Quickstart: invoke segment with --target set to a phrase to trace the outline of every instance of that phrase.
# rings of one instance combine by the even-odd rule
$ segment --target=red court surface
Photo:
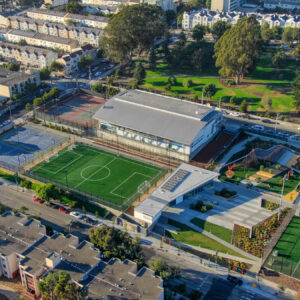
[[[77,94],[68,98],[63,101],[56,104],[47,109],[45,112],[46,113],[61,119],[65,120],[85,126],[91,126],[98,121],[91,119],[95,113],[106,101],[105,99],[87,94]]]

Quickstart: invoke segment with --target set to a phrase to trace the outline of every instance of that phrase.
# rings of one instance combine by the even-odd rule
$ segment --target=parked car
[[[68,210],[64,208],[60,207],[59,206],[59,211],[66,214],[68,213]]]
[[[38,203],[43,203],[44,201],[36,196],[34,196],[33,195],[32,200]]]
[[[235,112],[230,112],[232,113],[228,114],[234,117],[240,117],[241,115],[240,114]]]
[[[235,284],[236,285],[240,285],[240,287],[243,283],[242,279],[236,277],[231,275],[228,275],[227,278],[227,280]]]
[[[256,124],[250,127],[253,128],[251,129],[262,131],[266,128],[265,127],[261,125]]]
[[[263,123],[267,123],[272,124],[272,121],[268,119],[263,119],[262,121]]]
[[[95,220],[87,216],[86,215],[83,219],[88,223],[92,225],[96,225],[98,222]]]
[[[83,217],[81,214],[73,211],[69,213],[71,214],[70,215],[79,219],[82,219]]]

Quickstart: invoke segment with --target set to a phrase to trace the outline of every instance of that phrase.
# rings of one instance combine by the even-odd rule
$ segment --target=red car
[[[59,211],[67,214],[68,212],[69,211],[65,209],[60,207],[59,210]]]
[[[35,200],[33,201],[40,203],[41,203],[45,202],[36,196],[33,196],[32,200]]]

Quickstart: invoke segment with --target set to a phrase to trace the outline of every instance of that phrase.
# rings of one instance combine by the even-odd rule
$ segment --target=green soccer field
[[[265,265],[270,268],[296,278],[300,279],[300,268],[299,264],[300,258],[300,217],[295,216],[290,223],[282,235],[278,242],[274,248],[272,254],[268,258]],[[278,251],[278,256],[276,257],[273,256],[274,251]],[[269,263],[273,259],[274,261],[271,267]]]
[[[75,189],[83,192],[87,192],[106,200],[106,204],[110,203],[118,205],[121,205],[138,190],[138,188],[142,183],[151,181],[155,177],[159,177],[164,171],[158,167],[137,161],[92,147],[76,143],[74,149],[65,148],[56,155],[50,157],[49,161],[44,161],[31,169],[32,173],[54,182],[70,186]]]

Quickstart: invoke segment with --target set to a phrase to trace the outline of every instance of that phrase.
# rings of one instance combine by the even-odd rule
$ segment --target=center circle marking
[[[107,178],[111,175],[111,172],[109,168],[108,167],[104,167],[101,165],[91,165],[89,166],[88,166],[81,170],[81,174],[80,172],[81,177],[87,181],[91,181],[94,182],[103,180]],[[101,172],[99,171],[105,170],[107,171],[107,175],[101,178],[95,179],[91,179],[87,177],[84,176],[84,172],[88,169],[90,168],[94,168],[96,167],[99,166],[99,170],[97,171]],[[94,172],[96,176],[97,174],[96,169]]]

